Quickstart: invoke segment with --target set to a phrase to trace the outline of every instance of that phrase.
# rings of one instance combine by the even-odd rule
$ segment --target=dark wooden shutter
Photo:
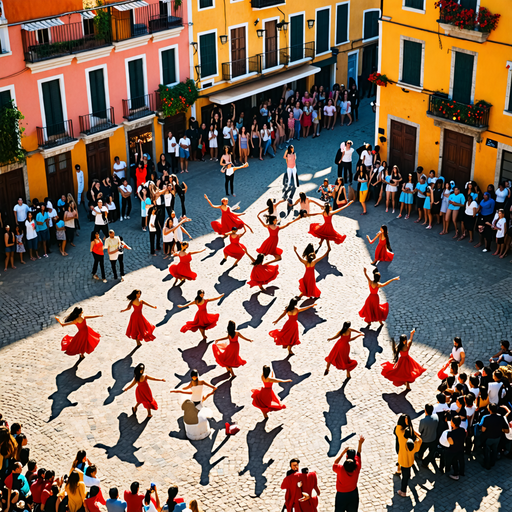
[[[476,13],[477,7],[477,0],[459,0],[459,4],[465,9],[471,9],[475,11]]]
[[[424,1],[426,0],[405,0],[405,7],[413,8],[416,9],[420,10],[424,10]]]
[[[200,0],[199,3],[200,10],[201,9],[209,7],[212,7],[213,5],[213,0]]]
[[[509,99],[507,111],[512,112],[512,79],[511,82],[509,90]]]
[[[230,37],[231,43],[231,77],[234,78],[246,74],[246,48],[245,27],[238,27],[240,28],[231,29]]]
[[[460,52],[456,52],[453,85],[452,99],[459,102],[467,104],[471,103],[471,96],[473,77],[474,56]]]
[[[413,85],[420,86],[421,84],[422,47],[422,43],[405,40],[403,42],[403,55],[402,82]]]
[[[295,61],[304,58],[304,16],[303,14],[291,17],[291,22],[290,37],[291,51],[290,60]]]
[[[5,90],[0,92],[0,108],[10,103],[12,99],[11,94],[9,90]]]
[[[42,83],[43,102],[45,113],[45,121],[47,129],[47,135],[50,136],[65,132],[64,131],[62,101],[61,96],[59,79]]]
[[[336,45],[346,42],[348,39],[348,3],[344,4],[338,5],[336,14],[337,18],[336,25]]]
[[[325,9],[317,11],[316,28],[316,53],[318,54],[323,53],[329,51],[330,45],[330,33],[329,29],[330,17],[330,13],[329,9]]]
[[[106,118],[106,104],[105,89],[103,68],[89,72],[89,80],[91,99],[92,112],[95,117]]]
[[[379,19],[379,11],[370,11],[365,13],[365,23],[363,39],[370,39],[374,37],[378,37],[379,33],[378,21]]]
[[[216,49],[216,39],[215,32],[199,36],[200,55],[201,77],[207,77],[217,74]]]
[[[272,20],[265,23],[265,69],[271,68],[278,65],[278,61],[277,34],[277,20]]]
[[[166,85],[171,84],[176,82],[176,77],[175,54],[175,49],[164,50],[161,54],[162,64],[163,83]]]
[[[130,95],[132,102],[136,98],[140,98],[144,96],[144,87],[143,64],[143,59],[138,59],[128,62],[129,70],[129,75]]]

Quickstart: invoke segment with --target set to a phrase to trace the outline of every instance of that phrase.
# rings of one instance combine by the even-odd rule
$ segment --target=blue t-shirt
[[[36,232],[42,231],[48,229],[48,227],[46,223],[45,222],[49,217],[48,218],[48,214],[45,210],[44,215],[40,212],[36,215]],[[38,225],[37,222],[42,222],[43,224],[42,225]]]
[[[147,212],[146,205],[149,206],[151,205],[151,200],[148,198],[147,197],[145,201],[141,201],[141,215],[142,217],[146,217],[147,216]]]
[[[118,499],[107,499],[106,501],[106,505],[108,512],[125,512],[127,508],[127,504],[125,501]]]
[[[421,184],[422,183],[417,183],[415,188],[419,191],[418,193],[418,197],[423,198],[426,196],[424,195],[427,187],[427,183]]]
[[[478,194],[475,192],[471,192],[470,194],[472,198],[472,199],[476,201],[478,198]]]
[[[65,227],[65,224],[63,220],[59,220],[56,224],[57,229],[58,228],[62,228]]]
[[[460,193],[457,195],[453,193],[449,196],[449,201],[452,201],[458,204],[460,206],[455,206],[451,204],[449,204],[448,209],[453,210],[459,210],[462,205],[464,205],[465,201],[464,195]]]
[[[491,197],[487,201],[483,200],[480,202],[481,210],[481,215],[484,216],[490,215],[494,212],[495,202]]]

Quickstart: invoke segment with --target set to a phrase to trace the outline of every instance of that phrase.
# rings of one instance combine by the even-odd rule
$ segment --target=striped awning
[[[54,19],[50,19],[29,23],[23,24],[21,29],[28,31],[35,31],[49,28],[57,26],[64,25],[64,22],[57,18],[52,18]]]
[[[97,14],[93,11],[87,11],[82,13],[81,14],[83,19],[93,19],[96,15]]]
[[[115,5],[114,8],[120,11],[125,11],[132,10],[137,8],[144,7],[149,5],[148,3],[142,0],[136,0],[138,1],[131,2],[127,4]]]

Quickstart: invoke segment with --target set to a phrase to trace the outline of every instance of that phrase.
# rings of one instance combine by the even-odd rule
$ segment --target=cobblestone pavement
[[[54,252],[49,259],[3,274],[0,295],[2,341],[0,393],[0,410],[6,418],[24,423],[32,454],[42,466],[66,472],[78,448],[86,448],[88,457],[98,465],[105,488],[112,484],[125,489],[131,481],[156,482],[162,488],[176,481],[183,496],[200,498],[207,511],[280,511],[284,500],[280,485],[292,455],[320,475],[320,511],[334,510],[335,476],[331,468],[334,457],[345,443],[355,444],[359,433],[368,437],[363,450],[363,469],[360,479],[361,511],[482,511],[511,510],[510,461],[502,461],[489,473],[477,461],[468,463],[465,477],[456,482],[423,469],[412,480],[413,492],[405,499],[396,496],[394,437],[392,433],[398,413],[406,412],[418,421],[424,404],[434,400],[438,369],[449,353],[452,335],[462,335],[469,365],[497,349],[497,341],[510,333],[512,265],[439,234],[370,206],[368,216],[360,216],[360,205],[353,205],[333,221],[337,230],[349,236],[317,268],[322,295],[315,308],[301,315],[301,344],[291,359],[267,334],[297,288],[303,269],[293,254],[294,243],[301,251],[312,238],[307,234],[309,220],[301,220],[282,232],[280,246],[285,250],[278,278],[266,293],[257,293],[245,284],[251,269],[246,258],[235,270],[220,266],[222,241],[211,234],[209,222],[217,217],[201,196],[206,190],[215,204],[223,197],[223,178],[213,163],[190,166],[188,202],[193,251],[206,247],[208,252],[194,257],[192,266],[199,276],[197,281],[173,289],[165,260],[150,257],[148,235],[140,232],[138,211],[134,211],[130,221],[113,225],[133,249],[124,256],[129,273],[124,283],[93,281],[90,276],[89,225],[83,220],[79,242],[66,259]],[[196,311],[176,307],[194,298],[198,288],[205,289],[207,298],[225,292],[221,305],[210,304],[210,312],[220,312],[219,325],[209,333],[211,339],[224,336],[228,319],[234,319],[254,344],[241,341],[241,354],[248,362],[231,382],[216,364],[209,345],[200,341],[200,333],[179,333],[179,329]],[[373,115],[368,105],[359,123],[296,144],[301,189],[312,192],[326,175],[334,180],[336,170],[330,170],[338,142],[346,134],[358,144],[373,137]],[[235,175],[237,198],[256,234],[243,238],[252,255],[267,234],[254,218],[267,199],[281,196],[284,165],[281,152],[275,160],[256,161]],[[383,294],[390,304],[390,316],[382,330],[367,330],[357,314],[368,294],[362,266],[371,264],[374,249],[365,240],[366,233],[373,236],[383,222],[388,223],[395,261],[380,267],[384,280],[399,274],[401,280],[390,285]],[[168,391],[187,381],[191,367],[220,387],[208,403],[214,412],[214,434],[207,440],[191,442],[185,438],[179,396]],[[56,326],[53,315],[62,314],[78,302],[88,315],[103,314],[105,318],[89,321],[103,336],[97,350],[77,367],[74,360],[60,351],[60,339],[75,329]],[[428,369],[407,394],[380,376],[380,363],[391,359],[390,337],[413,329],[417,330],[411,355]],[[118,312],[126,306],[125,296],[134,288],[142,288],[145,299],[159,308],[144,312],[157,325],[156,340],[135,351],[133,342],[123,335],[129,316]],[[349,383],[335,368],[324,378],[325,358],[333,343],[325,340],[336,333],[344,320],[351,320],[354,328],[362,328],[366,335],[352,344],[352,355],[359,363]],[[148,422],[143,411],[133,417],[134,390],[120,395],[138,361],[145,363],[149,375],[166,378],[167,383],[151,383],[160,408]],[[251,406],[251,389],[260,387],[261,366],[270,363],[277,377],[293,381],[275,388],[287,408],[263,423],[260,411]],[[228,439],[223,432],[224,421],[237,420],[242,432]]]

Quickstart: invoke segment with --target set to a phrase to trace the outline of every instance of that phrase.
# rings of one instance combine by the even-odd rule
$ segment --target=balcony
[[[289,60],[289,52],[287,47],[282,49],[278,49],[259,54],[261,61],[262,72],[279,66],[283,66],[288,64]]]
[[[79,116],[80,133],[89,136],[115,127],[114,108],[110,106],[110,108],[100,112],[96,112],[91,114]]]
[[[261,9],[285,4],[287,2],[284,0],[251,0],[251,5],[253,9]]]
[[[428,117],[434,119],[434,125],[439,126],[450,127],[457,126],[464,131],[471,135],[479,134],[487,130],[489,125],[489,117],[491,105],[481,101],[473,105],[454,101],[437,94],[432,94],[429,98],[429,108],[427,112]]]
[[[315,56],[315,42],[309,42],[304,44],[291,46],[288,49],[288,65],[294,64],[303,61],[307,59],[313,59]]]
[[[72,121],[70,120],[63,120],[62,122],[42,127],[36,127],[38,144],[40,148],[46,150],[61,145],[70,143],[76,140],[74,137]]]
[[[249,74],[254,74],[261,73],[262,68],[261,65],[261,55],[256,55],[245,59],[235,60],[236,61],[222,63],[222,70],[223,80],[231,81]]]
[[[85,35],[82,23],[73,23],[56,26],[46,29],[47,32],[22,30],[22,39],[25,61],[30,63],[34,63],[87,51],[93,50],[97,48],[108,46],[111,44],[111,34],[91,34]]]
[[[123,118],[128,121],[132,121],[151,115],[155,113],[155,98],[153,94],[149,94],[147,95],[130,99],[122,99],[123,107]]]

